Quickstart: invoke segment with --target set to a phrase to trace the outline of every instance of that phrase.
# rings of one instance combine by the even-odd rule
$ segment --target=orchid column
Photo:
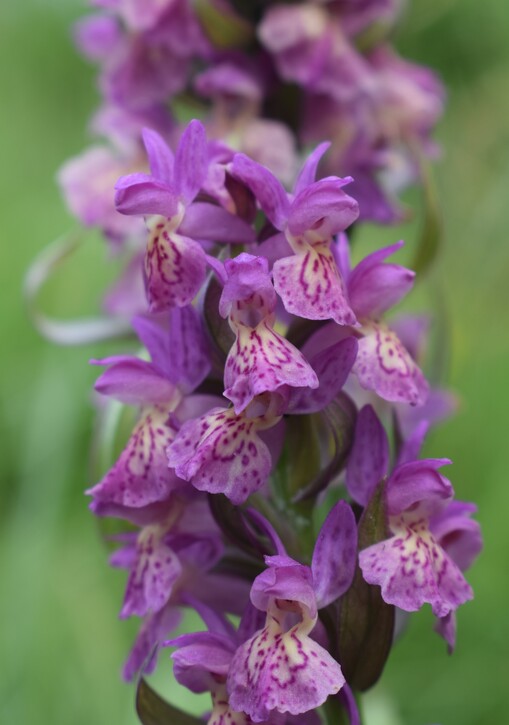
[[[193,692],[210,692],[209,724],[359,723],[358,698],[378,681],[398,630],[394,622],[430,603],[438,632],[454,650],[457,609],[474,595],[463,574],[482,548],[473,505],[455,500],[452,484],[440,471],[450,460],[419,457],[428,429],[452,411],[451,396],[427,381],[423,356],[423,317],[386,317],[413,289],[416,272],[388,259],[403,246],[388,226],[388,245],[350,264],[352,230],[362,222],[395,223],[407,213],[397,195],[407,184],[423,182],[427,160],[437,152],[430,134],[442,110],[443,88],[431,72],[400,59],[388,43],[389,32],[398,20],[399,2],[273,2],[94,0],[102,12],[89,16],[75,29],[79,49],[100,65],[99,86],[104,101],[91,126],[105,141],[65,165],[59,177],[70,208],[84,225],[102,228],[111,254],[123,257],[126,270],[104,299],[111,330],[131,331],[126,353],[91,362],[107,367],[97,380],[96,393],[137,410],[134,428],[100,480],[88,490],[94,515],[115,520],[111,564],[129,570],[121,617],[141,617],[140,631],[124,666],[124,679],[138,681],[137,707],[141,722],[187,724],[198,721],[158,697],[145,681],[161,657],[173,657],[175,678]],[[185,610],[195,611],[201,623],[198,632],[179,632]],[[429,263],[432,244],[424,237],[415,258]],[[98,406],[104,418],[113,405],[108,399]]]

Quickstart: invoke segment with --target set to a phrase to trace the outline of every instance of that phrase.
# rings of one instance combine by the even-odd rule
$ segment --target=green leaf
[[[340,393],[335,400],[330,403],[322,413],[323,429],[320,433],[320,440],[330,439],[330,456],[327,463],[318,474],[308,485],[300,489],[294,497],[293,502],[305,501],[310,498],[314,498],[326,488],[332,480],[343,468],[351,448],[354,433],[356,414],[356,408],[346,394]]]
[[[383,601],[379,587],[368,584],[363,577],[358,565],[352,586],[340,601],[338,627],[338,640],[339,658],[346,680],[354,690],[361,691],[367,690],[376,683],[382,672],[390,650],[393,638],[395,609]],[[359,551],[371,545],[387,538],[387,526],[384,479],[378,486],[362,516],[359,525]]]
[[[136,694],[136,710],[139,718],[143,725],[203,725],[204,722],[184,712],[163,700],[147,683],[144,679],[140,679]]]
[[[437,255],[443,235],[443,222],[437,190],[429,161],[424,156],[421,150],[414,144],[412,149],[419,165],[423,199],[423,218],[416,251],[411,266],[416,273],[421,274],[429,268]]]

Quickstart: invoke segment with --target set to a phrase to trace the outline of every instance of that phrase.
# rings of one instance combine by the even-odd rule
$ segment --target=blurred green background
[[[86,146],[86,121],[98,101],[93,87],[94,71],[78,58],[70,40],[69,26],[84,10],[85,3],[74,0],[27,0],[0,3],[1,172],[1,338],[2,342],[0,582],[0,722],[15,725],[38,723],[89,725],[134,724],[133,689],[121,683],[119,672],[136,624],[117,621],[125,574],[107,568],[105,551],[82,492],[90,482],[87,456],[92,427],[91,385],[95,375],[86,360],[105,352],[106,347],[58,348],[39,338],[27,321],[21,298],[22,277],[37,251],[72,225],[53,179],[60,163]],[[506,612],[509,596],[509,487],[506,480],[509,395],[509,249],[505,217],[509,204],[509,3],[493,0],[413,0],[397,42],[406,56],[434,67],[443,76],[449,91],[447,114],[437,133],[445,152],[436,172],[446,223],[446,239],[438,265],[418,298],[426,303],[444,294],[452,340],[447,379],[464,400],[459,414],[433,434],[426,451],[431,455],[450,456],[455,463],[450,475],[460,498],[477,501],[485,538],[485,552],[469,576],[477,597],[460,611],[458,649],[450,659],[441,640],[433,633],[429,611],[413,616],[408,635],[395,647],[381,682],[368,697],[369,725],[431,725],[503,725],[508,722],[509,622]],[[98,293],[112,277],[100,241],[93,237],[65,274],[59,273],[43,300],[48,311],[65,310],[69,316],[94,309]],[[416,228],[377,232],[376,242],[391,243],[404,234],[411,244]],[[158,686],[168,692],[168,664],[158,678]],[[363,239],[374,239],[371,229],[364,230]]]

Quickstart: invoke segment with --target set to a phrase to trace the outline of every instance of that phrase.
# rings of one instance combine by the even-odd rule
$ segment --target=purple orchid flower
[[[224,395],[233,402],[236,414],[241,413],[257,395],[266,392],[277,392],[282,386],[318,388],[319,382],[316,374],[300,351],[274,330],[276,301],[276,293],[270,279],[268,262],[265,258],[243,253],[234,259],[225,261],[226,280],[219,304],[220,315],[228,317],[230,326],[236,337],[225,364],[224,382],[226,387]]]
[[[333,319],[340,324],[353,324],[357,321],[347,299],[345,287],[330,247],[333,236],[350,225],[358,216],[358,203],[341,189],[350,182],[351,178],[329,177],[315,182],[318,161],[330,145],[324,142],[315,149],[302,168],[291,196],[286,192],[281,184],[270,171],[242,154],[236,154],[232,164],[232,173],[251,189],[270,222],[282,233],[292,255],[279,258],[273,265],[274,286],[288,312],[308,319],[319,320]]]
[[[431,528],[432,517],[439,517],[452,500],[454,492],[450,482],[437,471],[451,462],[447,459],[408,460],[405,453],[388,478],[386,486],[389,538],[360,551],[359,563],[365,579],[368,583],[381,586],[382,596],[385,601],[407,611],[416,611],[426,602],[432,604],[433,614],[443,618],[473,596],[472,591],[454,560],[439,543]],[[371,406],[365,406],[358,415],[354,445],[347,469],[347,487],[353,498],[361,504],[366,505],[376,484],[386,475],[388,463],[388,444],[385,432]],[[415,441],[410,441],[411,448],[415,448]]]
[[[185,398],[206,376],[210,367],[207,345],[198,313],[190,306],[156,317],[139,317],[132,321],[140,339],[145,345],[151,356],[150,362],[129,356],[116,356],[92,362],[110,367],[98,379],[95,387],[98,392],[130,405],[141,405],[141,415],[124,450],[115,464],[101,482],[87,492],[93,496],[92,509],[99,515],[120,515],[124,509],[141,509],[158,501],[164,501],[182,482],[168,469],[165,450],[178,431],[179,421],[203,411],[205,405],[210,407],[211,398]]]
[[[281,448],[283,430],[282,425],[278,426],[284,413],[301,414],[314,413],[325,408],[339,392],[344,384],[357,354],[357,342],[351,336],[315,354],[310,361],[320,383],[317,389],[281,387],[278,392],[258,394],[238,415],[233,408],[216,408],[209,411],[198,419],[186,421],[167,450],[169,466],[175,468],[176,475],[189,481],[198,489],[212,493],[224,493],[235,505],[244,502],[249,495],[262,487],[268,479],[274,460]],[[264,431],[271,430],[270,438],[264,439]]]
[[[444,510],[430,519],[430,530],[440,545],[459,568],[463,572],[468,570],[483,548],[483,543],[479,523],[471,518],[472,514],[476,512],[477,508],[474,504],[458,501],[452,501]],[[454,651],[456,639],[456,613],[452,610],[445,617],[437,618],[435,630],[447,643],[449,654]]]
[[[351,331],[358,336],[359,352],[352,371],[357,377],[362,388],[373,391],[384,400],[421,405],[425,403],[429,390],[429,386],[416,362],[400,341],[396,333],[381,319],[385,312],[399,302],[412,289],[415,273],[400,265],[384,263],[385,259],[404,244],[400,242],[367,255],[354,269],[350,270],[347,236],[342,234],[335,252],[346,286],[351,307],[359,322],[359,326]],[[330,325],[316,332],[317,344],[330,344],[331,339],[340,339],[346,332]]]
[[[154,312],[177,306],[186,306],[193,300],[205,279],[206,255],[200,243],[192,237],[196,236],[202,241],[232,242],[239,243],[252,241],[254,233],[247,223],[218,206],[208,203],[194,201],[207,178],[208,152],[204,126],[194,119],[187,127],[174,155],[159,134],[146,128],[142,134],[150,163],[151,175],[133,174],[123,177],[117,182],[115,200],[117,210],[126,215],[153,215],[148,224],[150,233],[145,260],[146,287],[150,309]]]
[[[268,568],[255,579],[251,591],[251,601],[255,607],[266,614],[265,627],[257,632],[238,648],[230,665],[227,682],[230,703],[234,710],[245,712],[256,722],[265,722],[274,713],[289,713],[296,716],[319,707],[329,695],[337,693],[345,682],[340,666],[325,649],[309,636],[317,623],[318,610],[338,598],[349,588],[355,573],[357,533],[355,519],[351,509],[345,502],[339,502],[329,513],[317,539],[310,567],[302,565],[288,556],[278,538],[271,534],[278,554],[264,557]]]
[[[175,580],[167,603],[157,611],[151,611],[145,618],[124,667],[124,679],[131,680],[140,672],[150,674],[155,668],[159,650],[180,623],[182,607],[191,607],[200,613],[205,609],[209,610],[216,619],[224,618],[224,612],[240,616],[244,610],[249,598],[249,588],[246,582],[235,577],[217,573],[211,569],[216,564],[221,553],[218,539],[202,537],[196,530],[193,534],[176,538],[177,551],[182,574]]]

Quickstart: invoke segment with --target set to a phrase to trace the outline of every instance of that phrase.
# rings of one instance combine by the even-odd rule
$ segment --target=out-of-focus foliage
[[[88,452],[92,429],[91,387],[95,372],[87,367],[87,358],[104,353],[105,348],[58,349],[38,338],[25,318],[21,297],[22,278],[29,262],[42,246],[72,225],[53,181],[56,167],[86,144],[85,122],[96,102],[92,71],[80,61],[70,42],[69,24],[84,11],[84,2],[25,0],[0,5],[0,59],[2,172],[1,177],[2,402],[0,410],[2,451],[0,552],[2,595],[0,602],[0,722],[19,723],[122,725],[135,722],[133,689],[120,683],[120,667],[134,632],[130,624],[115,621],[123,590],[123,573],[113,574],[82,492],[89,483]],[[506,215],[509,184],[509,4],[495,0],[412,0],[397,42],[406,56],[440,71],[449,89],[449,105],[438,134],[445,152],[435,171],[445,224],[445,241],[426,290],[416,294],[430,297],[442,326],[451,336],[450,350],[437,359],[463,400],[458,416],[434,433],[426,453],[452,457],[451,478],[460,497],[478,502],[486,549],[469,576],[477,597],[459,613],[459,646],[451,661],[441,640],[433,634],[431,613],[421,613],[410,621],[412,633],[394,649],[381,681],[367,699],[370,725],[441,722],[445,725],[480,725],[506,722],[509,622],[506,613],[509,590],[507,575],[509,487],[506,482],[509,339],[507,332],[509,252]],[[46,310],[73,315],[93,311],[98,292],[114,274],[104,263],[104,247],[92,234],[90,241],[42,297]],[[399,230],[365,228],[356,240],[359,250],[401,238],[416,240],[416,223]],[[157,689],[169,699],[172,689],[168,662],[157,675]]]

